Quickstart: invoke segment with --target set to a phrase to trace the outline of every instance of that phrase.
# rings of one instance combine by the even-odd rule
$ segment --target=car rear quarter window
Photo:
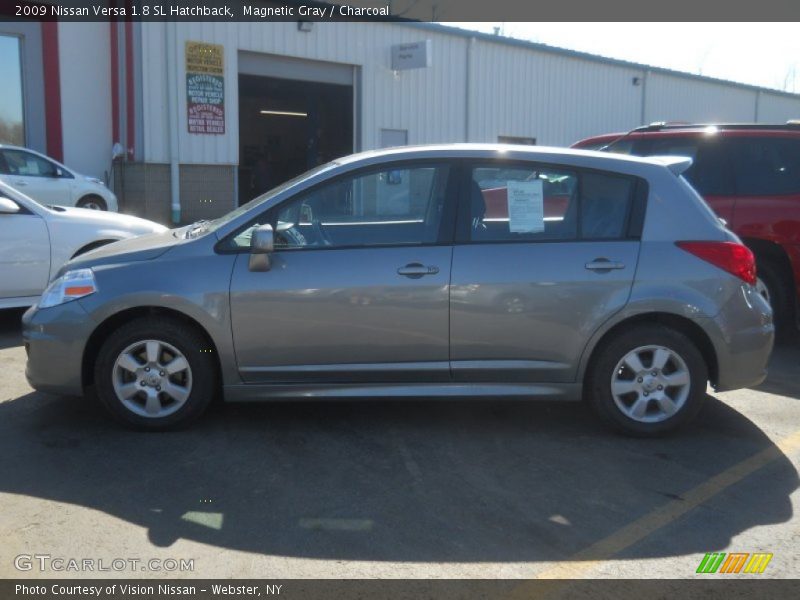
[[[733,170],[736,180],[738,193],[742,195],[759,195],[766,196],[800,194],[800,138],[778,137],[769,137],[757,138],[749,137],[731,138],[729,142],[733,159]]]

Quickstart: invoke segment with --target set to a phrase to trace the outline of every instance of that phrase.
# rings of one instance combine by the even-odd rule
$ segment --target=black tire
[[[776,333],[777,338],[784,340],[794,337],[797,331],[794,315],[794,295],[791,288],[791,282],[787,280],[784,270],[774,263],[765,260],[757,263],[757,276],[764,283],[769,295],[769,301],[772,307]]]
[[[79,200],[76,204],[77,207],[82,208],[88,208],[96,210],[106,211],[108,210],[107,205],[104,199],[99,196],[95,195],[88,195],[79,199]]]
[[[154,316],[140,318],[127,323],[109,335],[100,348],[94,368],[94,378],[98,400],[115,419],[133,428],[147,430],[165,430],[184,426],[200,416],[206,409],[217,391],[217,366],[207,339],[196,329],[174,319]],[[116,360],[126,348],[143,340],[157,340],[172,346],[184,356],[189,366],[191,378],[191,390],[185,402],[173,413],[160,417],[150,417],[137,414],[123,403],[115,391],[113,380]]]
[[[692,341],[683,334],[666,326],[655,324],[641,324],[622,331],[598,348],[587,371],[584,389],[587,399],[597,414],[611,427],[624,434],[640,437],[657,436],[676,429],[694,418],[700,409],[704,400],[708,378],[708,369],[702,355]],[[674,352],[683,360],[689,373],[688,396],[676,412],[663,420],[654,422],[641,422],[625,414],[616,403],[611,388],[611,382],[620,361],[632,351],[645,346],[661,346]]]

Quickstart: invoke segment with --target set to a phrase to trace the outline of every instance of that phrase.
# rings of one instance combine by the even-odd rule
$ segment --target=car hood
[[[168,231],[166,227],[155,222],[134,216],[113,212],[103,211],[74,207],[50,206],[51,216],[51,221],[73,225],[83,225],[91,227],[101,227],[105,229],[115,229],[130,234],[139,235],[147,233]]]
[[[103,265],[128,263],[154,259],[162,255],[173,246],[182,241],[174,235],[172,230],[164,229],[164,231],[142,235],[114,242],[82,254],[66,263],[59,271],[59,275],[67,270],[92,267]]]

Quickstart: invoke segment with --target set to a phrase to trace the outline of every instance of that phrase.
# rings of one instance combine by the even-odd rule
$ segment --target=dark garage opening
[[[239,205],[271,188],[317,165],[353,152],[353,86],[284,79],[250,75],[239,75]]]

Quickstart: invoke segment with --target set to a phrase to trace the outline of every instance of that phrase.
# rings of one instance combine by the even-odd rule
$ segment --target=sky
[[[618,59],[796,93],[800,93],[800,27],[796,23],[513,23],[442,23],[448,25],[490,33],[498,26],[501,35]]]

